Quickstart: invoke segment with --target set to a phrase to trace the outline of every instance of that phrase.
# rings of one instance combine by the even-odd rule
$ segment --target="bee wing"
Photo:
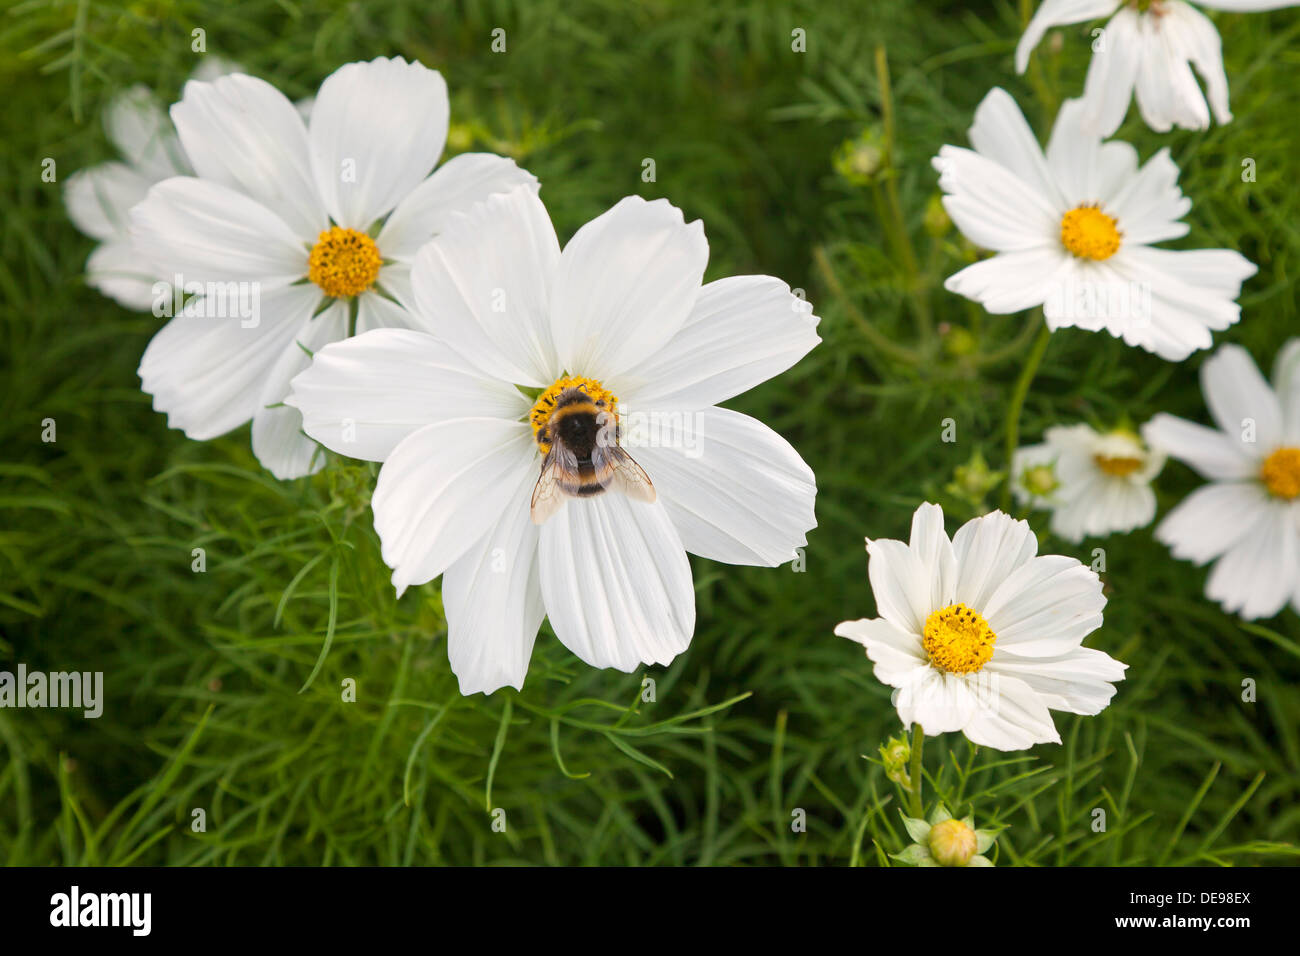
[[[530,512],[532,523],[541,526],[560,509],[566,496],[566,487],[573,488],[578,480],[577,458],[557,441],[543,460],[540,474],[532,495]]]
[[[623,448],[615,445],[597,447],[592,454],[592,462],[599,480],[607,488],[615,488],[630,498],[649,503],[654,502],[657,498],[657,493],[648,475]]]

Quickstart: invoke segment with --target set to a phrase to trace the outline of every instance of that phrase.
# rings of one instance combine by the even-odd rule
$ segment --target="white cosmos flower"
[[[508,159],[488,154],[463,154],[432,171],[442,152],[448,128],[449,102],[440,73],[399,58],[346,64],[323,81],[306,124],[292,102],[266,81],[242,74],[189,84],[170,114],[197,177],[173,177],[153,186],[131,213],[133,246],[155,275],[204,293],[195,306],[177,315],[152,339],[139,368],[143,386],[172,425],[198,441],[214,438],[252,419],[253,451],[277,478],[297,478],[323,466],[316,444],[301,434],[300,414],[282,404],[291,378],[309,364],[312,352],[357,330],[410,325],[410,264],[420,246],[437,233],[450,214],[496,192],[537,181]]]
[[[1248,353],[1237,345],[1224,345],[1201,368],[1202,392],[1218,431],[1162,412],[1153,418],[1142,431],[1147,442],[1183,462],[1210,481],[1179,504],[1156,528],[1156,538],[1168,545],[1175,556],[1201,565],[1216,561],[1206,583],[1206,596],[1247,619],[1273,616],[1289,602],[1300,612],[1300,339],[1291,339],[1277,356],[1271,389]]]
[[[65,185],[64,198],[70,219],[80,232],[99,241],[86,263],[86,283],[129,309],[147,310],[155,300],[152,286],[157,277],[144,272],[128,238],[128,213],[154,183],[173,176],[193,173],[170,122],[152,92],[143,85],[134,85],[113,97],[105,109],[103,119],[107,135],[122,158],[74,172]],[[193,80],[210,80],[238,70],[238,66],[215,55],[206,55],[193,73]]]
[[[1094,716],[1107,706],[1127,667],[1101,651],[1081,646],[1082,639],[1101,625],[1105,599],[1098,574],[1071,557],[1037,554],[1037,540],[1028,524],[997,511],[965,523],[950,540],[945,531],[941,507],[923,503],[914,514],[909,542],[880,539],[868,542],[869,577],[880,617],[840,623],[834,633],[864,645],[879,680],[898,689],[894,702],[904,725],[919,724],[928,736],[958,730],[978,744],[1001,750],[1020,750],[1042,742],[1060,742],[1049,709]]]
[[[667,664],[688,646],[695,623],[694,589],[686,552],[727,563],[776,566],[792,559],[814,525],[815,476],[791,446],[763,423],[717,405],[791,367],[819,341],[809,306],[774,277],[742,275],[701,285],[709,251],[704,232],[667,201],[628,197],[578,230],[562,251],[546,210],[534,191],[517,188],[457,217],[417,257],[413,278],[420,317],[436,334],[382,329],[321,349],[309,370],[295,377],[289,402],[302,411],[305,431],[335,452],[383,463],[372,501],[376,529],[398,593],[441,575],[450,662],[464,694],[522,685],[540,622],[547,615],[559,640],[587,664],[630,671],[643,663]],[[568,385],[578,385],[622,418],[622,448],[633,456],[658,492],[653,502],[626,496],[617,482],[593,497],[569,498],[539,526],[529,516],[555,397]]]
[[[1050,530],[1062,539],[1077,543],[1088,537],[1135,530],[1150,523],[1156,514],[1156,499],[1150,483],[1163,467],[1165,455],[1148,449],[1137,434],[1123,428],[1101,433],[1085,423],[1069,426],[1056,426],[1046,429],[1043,443],[1021,448],[1013,456],[1012,489],[1020,504],[1051,511]]]
[[[1135,93],[1143,121],[1156,132],[1167,132],[1173,127],[1203,131],[1209,127],[1211,110],[1219,124],[1231,121],[1227,83],[1219,35],[1213,23],[1196,6],[1242,12],[1270,10],[1298,5],[1300,0],[1195,0],[1197,6],[1178,0],[1046,0],[1039,7],[1016,48],[1016,72],[1024,73],[1031,52],[1050,28],[1079,23],[1115,14],[1098,38],[1085,82],[1083,123],[1101,136],[1110,136],[1121,124]],[[1204,82],[1209,108],[1193,73],[1193,66]]]
[[[960,270],[946,281],[945,288],[983,304],[990,313],[1007,314],[1042,305],[1049,328],[1075,327],[1108,333],[1172,361],[1212,344],[1211,330],[1222,330],[1239,320],[1236,298],[1243,281],[1257,268],[1235,251],[1221,249],[1176,251],[1150,245],[1187,234],[1189,226],[1180,220],[1192,206],[1177,186],[1179,170],[1164,148],[1139,168],[1134,147],[1083,132],[1079,124],[1080,101],[1068,101],[1060,110],[1045,154],[1019,109],[1007,92],[995,87],[980,103],[969,135],[973,150],[945,145],[934,160],[948,213],[968,240],[997,254]]]

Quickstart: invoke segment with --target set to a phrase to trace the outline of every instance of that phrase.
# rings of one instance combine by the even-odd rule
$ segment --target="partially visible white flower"
[[[417,257],[412,280],[425,332],[383,328],[325,347],[293,382],[289,404],[302,411],[305,432],[339,454],[383,463],[372,501],[375,525],[397,594],[441,575],[450,664],[464,695],[523,684],[540,623],[545,615],[562,643],[589,665],[631,671],[645,663],[667,664],[687,647],[695,627],[695,598],[688,552],[720,562],[773,567],[791,561],[814,524],[815,475],[783,437],[756,419],[716,406],[792,366],[819,341],[811,307],[773,276],[737,276],[701,284],[709,253],[704,230],[666,201],[628,197],[579,229],[562,249],[537,192],[522,188],[494,197],[455,219]]]
[[[984,854],[993,846],[997,838],[997,830],[975,830],[973,814],[957,820],[942,804],[932,811],[929,821],[902,815],[907,834],[914,842],[893,858],[902,862],[921,867],[990,867],[994,865]]]
[[[1218,431],[1162,412],[1142,429],[1148,443],[1185,463],[1211,482],[1186,498],[1158,524],[1156,535],[1176,556],[1201,565],[1215,561],[1206,584],[1206,596],[1247,619],[1273,616],[1289,602],[1300,613],[1300,338],[1290,339],[1275,361],[1272,388],[1245,349],[1233,344],[1221,347],[1201,368],[1202,393]]]
[[[440,231],[452,214],[517,185],[537,189],[536,179],[506,157],[464,153],[437,167],[448,129],[449,103],[445,81],[437,71],[397,58],[345,64],[323,81],[306,124],[296,106],[268,82],[239,73],[210,83],[190,81],[170,114],[197,176],[169,178],[155,185],[131,211],[131,239],[137,256],[164,282],[180,275],[186,290],[201,293],[155,335],[142,358],[139,375],[156,408],[191,439],[208,440],[252,420],[252,446],[258,459],[277,479],[297,478],[322,468],[325,456],[303,432],[299,411],[283,404],[291,380],[323,345],[369,329],[411,326],[411,265],[419,248]]]
[[[1230,122],[1228,87],[1219,34],[1212,21],[1192,5],[1182,0],[1043,0],[1016,49],[1016,72],[1024,73],[1031,52],[1049,29],[1114,15],[1096,41],[1085,84],[1085,125],[1100,135],[1109,136],[1120,126],[1135,94],[1142,118],[1153,131],[1166,132],[1175,127],[1200,131],[1209,127],[1211,110],[1218,124]],[[1241,12],[1263,11],[1298,5],[1300,0],[1195,0],[1198,6]],[[1193,73],[1193,66],[1205,84],[1204,96]]]
[[[128,233],[130,209],[142,199],[153,184],[175,175],[193,175],[192,168],[172,124],[151,90],[139,83],[115,95],[105,109],[103,120],[109,138],[123,158],[76,171],[65,184],[64,198],[70,219],[80,232],[99,241],[86,262],[86,283],[130,310],[147,310],[157,300],[152,287],[159,276],[149,274],[131,247]],[[238,64],[211,53],[203,57],[191,75],[191,80],[207,82],[242,70]],[[304,101],[300,109],[310,109],[310,101]]]
[[[1049,710],[1095,715],[1107,706],[1127,667],[1101,651],[1081,646],[1082,639],[1101,625],[1105,599],[1098,574],[1071,557],[1037,554],[1037,540],[1028,524],[997,511],[965,523],[950,540],[945,532],[941,507],[923,503],[914,514],[909,542],[881,539],[868,542],[869,577],[880,617],[841,622],[834,633],[863,644],[878,679],[896,689],[895,705],[904,725],[919,724],[927,736],[959,730],[975,743],[1005,751],[1025,749],[1042,742],[1061,742]]]
[[[1044,154],[1019,108],[1006,92],[995,87],[978,107],[969,135],[973,149],[945,145],[934,160],[947,212],[968,240],[997,254],[968,266],[947,279],[945,288],[982,304],[990,313],[1007,314],[1042,305],[1049,329],[1072,327],[1107,333],[1172,361],[1212,344],[1212,334],[1238,321],[1240,310],[1235,300],[1243,281],[1257,271],[1255,266],[1234,250],[1168,250],[1152,244],[1184,236],[1190,229],[1182,220],[1192,205],[1177,186],[1179,171],[1165,148],[1140,167],[1133,146],[1082,131],[1079,100],[1063,104]]]
[[[1043,443],[1018,449],[1012,461],[1012,490],[1020,504],[1051,511],[1051,532],[1068,541],[1077,543],[1087,537],[1134,530],[1150,523],[1156,514],[1156,499],[1150,483],[1163,467],[1165,455],[1148,449],[1137,434],[1121,428],[1102,433],[1085,424],[1055,426],[1046,430]]]

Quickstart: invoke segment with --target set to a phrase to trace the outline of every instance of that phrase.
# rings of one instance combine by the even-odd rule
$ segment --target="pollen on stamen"
[[[996,636],[982,615],[960,602],[935,611],[928,616],[923,627],[923,646],[933,667],[951,673],[972,673],[980,671],[992,657]]]
[[[1288,500],[1300,498],[1300,448],[1292,447],[1284,447],[1272,452],[1261,466],[1260,477],[1270,493],[1277,497]]]
[[[1066,212],[1061,220],[1060,235],[1062,243],[1075,257],[1097,261],[1104,261],[1114,255],[1120,248],[1122,235],[1118,228],[1116,219],[1103,212],[1095,204],[1084,204]]]
[[[1115,477],[1126,477],[1138,471],[1143,466],[1143,461],[1137,457],[1117,456],[1109,456],[1097,453],[1094,457],[1094,462],[1104,474]]]
[[[337,298],[353,297],[370,288],[378,277],[383,262],[375,241],[369,236],[355,230],[335,226],[321,232],[309,256],[308,278],[330,296]]]
[[[618,397],[597,380],[580,376],[566,376],[559,379],[541,393],[528,415],[535,439],[542,453],[548,453],[552,444],[544,438],[544,432],[559,397],[567,388],[579,388],[589,396],[594,403],[603,403],[604,408],[612,415],[617,414]]]

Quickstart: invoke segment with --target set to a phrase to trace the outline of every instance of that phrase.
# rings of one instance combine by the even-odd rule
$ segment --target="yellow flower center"
[[[603,408],[611,415],[616,415],[618,398],[597,380],[579,376],[567,376],[559,379],[541,393],[529,413],[529,421],[532,427],[534,436],[543,454],[550,452],[551,443],[538,437],[549,422],[557,401],[566,389],[576,388],[586,393],[594,403],[603,403]]]
[[[1094,461],[1102,472],[1110,476],[1123,477],[1130,475],[1139,470],[1143,464],[1142,459],[1133,457],[1119,456],[1115,457],[1098,454],[1094,456]]]
[[[1063,244],[1075,257],[1100,261],[1106,260],[1117,252],[1121,243],[1121,234],[1117,227],[1115,219],[1104,213],[1096,205],[1082,205],[1065,213],[1061,221],[1060,236]]]
[[[374,240],[364,233],[336,226],[321,232],[309,256],[308,278],[330,296],[338,298],[353,297],[369,288],[377,279],[383,261]]]
[[[976,833],[966,823],[956,819],[949,819],[936,824],[931,828],[928,838],[928,843],[932,858],[941,866],[967,866],[976,853],[978,842]]]
[[[927,617],[923,630],[923,645],[932,665],[937,668],[952,673],[970,673],[980,671],[992,656],[996,636],[982,615],[958,602],[933,612]]]
[[[1274,451],[1264,462],[1261,468],[1260,476],[1270,493],[1280,498],[1289,499],[1300,497],[1300,448],[1286,447]]]

